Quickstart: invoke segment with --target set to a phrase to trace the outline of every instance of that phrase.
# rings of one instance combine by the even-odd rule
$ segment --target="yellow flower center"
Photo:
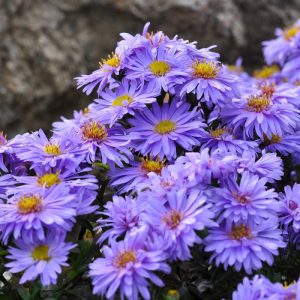
[[[101,62],[100,60],[99,65],[100,69],[102,69],[104,65],[108,65],[108,66],[116,68],[120,66],[120,56],[119,58],[118,54],[112,53],[111,55],[107,55],[109,56],[105,59],[101,59]]]
[[[129,262],[133,262],[133,264],[136,260],[136,256],[135,252],[128,250],[127,250],[117,256],[114,260],[114,264],[117,268],[121,269],[125,267]]]
[[[126,94],[124,95],[122,95],[118,97],[112,102],[112,106],[127,106],[132,103],[133,100],[132,97]]]
[[[215,130],[210,131],[211,136],[215,138],[220,138],[226,131],[226,129],[224,128],[220,128]]]
[[[84,124],[81,129],[84,137],[86,139],[95,141],[104,140],[107,136],[107,131],[105,126],[97,122],[93,121],[92,121]]]
[[[240,195],[235,192],[233,192],[232,195],[238,202],[242,204],[246,204],[249,203],[248,199],[246,195]]]
[[[61,181],[59,177],[59,172],[55,173],[47,173],[42,176],[38,176],[37,182],[40,186],[44,186],[44,185],[48,188],[52,187],[51,186],[59,184]]]
[[[155,131],[160,134],[167,134],[175,130],[176,128],[176,124],[173,122],[169,120],[164,120],[160,122],[155,126]]]
[[[283,34],[284,38],[288,41],[290,40],[297,35],[297,34],[300,30],[300,27],[294,26],[293,26],[289,28],[285,30],[284,30]]]
[[[155,76],[160,77],[166,75],[166,73],[168,73],[170,69],[170,65],[167,63],[163,61],[154,61],[149,64],[149,67],[151,71]]]
[[[161,174],[161,172],[164,166],[166,160],[160,161],[158,157],[156,160],[152,160],[150,157],[150,159],[146,157],[147,158],[142,158],[141,168],[146,171],[147,171],[147,173],[151,172],[155,172],[157,174]]]
[[[50,258],[49,253],[49,247],[45,245],[40,245],[33,250],[31,255],[34,260],[40,260],[49,261]]]
[[[28,195],[26,196],[22,196],[19,200],[17,204],[18,208],[18,212],[21,214],[26,214],[33,213],[41,211],[42,207],[41,195],[31,195],[33,196]]]
[[[278,143],[282,141],[282,137],[278,135],[274,134],[273,133],[270,140],[266,134],[264,134],[264,143],[267,145],[274,144]]]
[[[59,146],[59,145],[52,144],[48,144],[44,146],[44,152],[49,155],[57,156],[61,154],[61,150]]]
[[[271,76],[280,71],[278,65],[272,65],[270,66],[265,66],[261,69],[259,70],[255,70],[253,73],[254,77],[258,79],[263,79],[271,77]]]
[[[163,220],[170,229],[175,229],[180,223],[182,219],[182,213],[175,210],[172,210],[172,212],[167,212],[163,219]]]
[[[4,134],[1,130],[0,132],[0,146],[1,146],[7,143],[6,135],[4,135]]]
[[[239,240],[243,238],[244,237],[251,240],[252,236],[250,229],[246,227],[247,226],[243,224],[241,225],[234,225],[233,227],[230,235],[232,239]]]
[[[248,108],[247,106],[248,111],[255,112],[261,112],[267,108],[270,104],[270,101],[266,96],[262,95],[263,96],[251,96],[248,100]]]
[[[219,70],[219,69],[216,63],[203,61],[201,62],[197,61],[192,65],[193,71],[193,76],[197,78],[201,78],[208,79],[216,78],[218,74]]]

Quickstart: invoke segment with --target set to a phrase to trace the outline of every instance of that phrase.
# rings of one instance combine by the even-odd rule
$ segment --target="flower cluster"
[[[43,286],[58,284],[58,275],[65,272],[62,267],[73,268],[74,259],[67,260],[85,249],[81,244],[86,243],[94,252],[84,256],[85,263],[75,273],[91,280],[94,294],[112,300],[118,293],[122,299],[150,299],[152,291],[165,285],[164,279],[180,268],[181,264],[201,254],[201,268],[208,272],[197,277],[207,278],[212,270],[223,268],[228,271],[252,274],[274,265],[275,260],[286,259],[287,254],[298,245],[300,238],[300,186],[297,182],[300,146],[300,88],[299,84],[300,54],[300,20],[289,29],[276,31],[277,39],[263,43],[267,65],[250,76],[242,70],[240,59],[235,66],[223,65],[213,47],[198,49],[195,44],[176,37],[170,38],[162,32],[150,33],[148,22],[142,32],[134,36],[124,33],[114,52],[99,63],[99,68],[90,74],[77,77],[77,84],[87,95],[94,94],[96,99],[86,108],[74,114],[73,118],[55,122],[50,136],[41,130],[17,136],[10,140],[0,131],[0,238],[8,253],[6,266],[9,272],[17,275],[21,284],[39,279]],[[273,283],[263,276],[255,276],[251,281],[247,277],[233,294],[233,299],[296,299],[300,297],[298,283],[285,287],[279,283]],[[175,278],[184,278],[178,273]]]

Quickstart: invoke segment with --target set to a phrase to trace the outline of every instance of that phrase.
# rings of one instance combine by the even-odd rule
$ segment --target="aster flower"
[[[189,111],[189,104],[183,104],[176,108],[176,103],[173,101],[171,105],[165,104],[161,107],[156,103],[154,103],[151,110],[147,108],[141,112],[136,114],[134,118],[127,120],[133,127],[129,129],[129,132],[137,135],[132,140],[135,150],[140,152],[144,155],[149,154],[162,158],[165,156],[169,159],[176,158],[176,144],[187,150],[192,150],[192,147],[199,145],[198,137],[202,136],[204,124],[201,121],[201,114],[195,110]]]
[[[100,225],[95,229],[102,229],[108,226],[108,228],[100,237],[98,241],[100,244],[109,237],[109,243],[119,237],[123,234],[127,234],[139,228],[143,225],[143,209],[139,206],[137,200],[125,195],[125,198],[117,196],[113,196],[113,201],[108,202],[105,206],[105,210],[101,214],[101,218],[96,222]]]
[[[44,237],[44,228],[49,227],[59,227],[65,230],[70,230],[76,214],[76,204],[75,197],[69,193],[69,188],[63,183],[62,183],[48,190],[46,190],[42,193],[31,193],[30,189],[29,191],[24,190],[23,194],[18,193],[13,196],[8,198],[3,204],[0,204],[0,226],[2,233],[2,240],[6,242],[12,232],[15,239],[19,238],[22,233],[26,232],[31,235],[36,236],[42,240]]]
[[[277,63],[283,65],[288,58],[298,47],[300,39],[300,22],[298,21],[292,26],[284,30],[280,29],[276,29],[275,33],[277,38],[269,41],[263,41],[263,51],[265,59],[268,64]]]
[[[156,96],[160,95],[160,90],[154,91],[143,84],[139,84],[134,80],[129,81],[125,78],[121,83],[119,87],[114,91],[107,89],[99,94],[99,98],[94,101],[95,102],[91,107],[91,113],[94,120],[99,121],[104,124],[109,123],[111,127],[117,120],[128,114],[134,115],[135,111],[147,106],[145,105],[156,101]]]
[[[9,268],[9,272],[14,273],[24,272],[20,280],[20,284],[23,284],[28,281],[32,281],[39,277],[42,285],[47,287],[51,284],[56,284],[57,280],[57,274],[61,274],[63,266],[68,266],[67,262],[69,251],[75,247],[76,245],[70,243],[64,242],[65,236],[65,232],[49,231],[44,239],[40,240],[34,237],[33,240],[29,240],[24,234],[21,239],[14,240],[16,247],[9,247],[8,250],[9,254],[7,258],[12,261],[4,265]]]
[[[266,153],[263,149],[262,154],[260,158],[256,161],[256,155],[247,151],[244,152],[239,160],[238,170],[237,168],[238,173],[243,174],[243,172],[247,171],[255,175],[257,175],[261,178],[266,178],[268,182],[274,182],[274,180],[280,180],[283,175],[284,175],[283,170],[283,166],[282,159],[275,154],[277,153]]]
[[[284,189],[284,193],[280,193],[280,208],[279,212],[280,220],[286,227],[291,224],[295,232],[299,232],[300,228],[300,198],[299,200],[300,194],[300,184],[294,183],[293,187],[287,186]]]
[[[26,136],[23,143],[15,146],[15,153],[18,158],[23,161],[32,163],[32,168],[36,166],[43,166],[48,169],[57,165],[60,161],[64,161],[65,165],[73,166],[75,168],[83,159],[83,152],[78,148],[76,144],[72,144],[68,143],[68,141],[54,137],[48,139],[41,129],[39,131]]]
[[[165,242],[168,246],[166,250],[171,260],[179,259],[184,260],[191,259],[191,254],[189,248],[195,244],[201,243],[201,239],[195,232],[199,230],[202,230],[206,227],[216,226],[212,219],[214,216],[210,209],[210,205],[206,204],[206,198],[196,189],[190,191],[190,192],[183,188],[177,191],[170,191],[167,195],[167,202],[164,204],[160,201],[151,198],[149,194],[149,201],[146,209],[147,213],[144,220],[152,227],[154,231],[158,231],[165,238]]]
[[[182,96],[192,92],[196,94],[197,100],[201,100],[207,103],[210,108],[214,104],[222,105],[228,100],[234,97],[240,97],[238,77],[233,74],[228,72],[223,66],[218,63],[214,61],[201,60],[197,60],[192,63],[188,69],[188,74],[187,82],[183,84],[180,94]]]
[[[118,75],[123,67],[123,61],[122,63],[123,58],[121,57],[117,51],[113,53],[106,58],[107,59],[102,59],[99,63],[99,69],[95,71],[88,75],[82,75],[79,77],[74,78],[77,82],[77,89],[84,87],[82,91],[88,95],[98,86],[97,93],[99,94],[104,87],[108,84],[112,86],[116,85],[115,80],[113,76]]]
[[[165,160],[161,160],[158,158],[155,159],[151,157],[141,157],[141,159],[139,162],[135,161],[130,161],[129,166],[125,167],[121,169],[114,169],[109,172],[110,182],[111,187],[118,187],[118,193],[140,190],[140,186],[141,187],[149,183],[149,179],[148,175],[151,171],[159,175],[161,173],[165,165]]]
[[[126,78],[148,82],[148,90],[161,91],[161,89],[174,95],[174,87],[183,83],[185,79],[186,74],[184,66],[188,58],[178,51],[176,45],[170,48],[165,45],[167,43],[161,42],[155,50],[151,45],[144,48],[136,49],[131,57],[128,58]]]
[[[299,111],[291,104],[282,104],[274,103],[265,95],[256,94],[258,95],[251,95],[244,98],[237,102],[233,102],[225,107],[221,112],[224,122],[233,129],[233,134],[239,135],[242,132],[245,137],[253,138],[256,133],[262,140],[265,135],[270,138],[272,134],[281,136],[286,132],[292,132],[296,127],[299,120]]]
[[[200,149],[208,148],[212,151],[219,149],[221,151],[225,152],[229,152],[233,154],[240,154],[245,151],[254,152],[258,152],[258,143],[255,141],[250,141],[238,139],[225,127],[221,127],[208,131],[210,132],[205,131],[202,137],[199,139],[202,144]]]
[[[256,224],[250,220],[245,223],[239,223],[235,224],[230,222],[223,223],[219,228],[211,229],[205,240],[205,251],[213,252],[210,261],[211,263],[214,259],[218,267],[221,263],[224,265],[225,270],[227,270],[228,266],[233,266],[238,272],[243,267],[248,274],[252,274],[252,270],[257,270],[262,268],[262,262],[266,262],[269,266],[273,264],[273,255],[278,255],[278,248],[282,248],[286,246],[282,239],[281,232],[278,228],[278,219],[274,217],[260,224]]]
[[[123,162],[129,163],[128,158],[132,158],[132,155],[127,146],[130,142],[129,136],[124,134],[125,133],[121,126],[117,126],[108,129],[105,125],[92,119],[89,119],[80,126],[75,124],[69,128],[68,132],[55,132],[55,134],[65,141],[77,146],[78,151],[85,153],[86,160],[90,163],[98,159],[104,164],[108,164],[112,167],[116,164],[121,167],[123,167]]]
[[[149,281],[160,287],[164,285],[162,281],[158,276],[154,274],[154,271],[161,271],[168,274],[172,269],[165,263],[166,255],[161,251],[157,251],[145,250],[145,243],[147,236],[148,230],[142,228],[133,234],[127,235],[124,241],[116,242],[112,241],[111,248],[107,246],[103,247],[104,258],[98,258],[90,264],[89,276],[91,277],[93,286],[93,293],[109,299],[113,298],[119,288],[121,299],[128,299],[137,300],[140,293],[143,299],[150,300],[149,285]]]
[[[289,61],[284,64],[282,71],[282,76],[283,76],[293,83],[298,83],[300,79],[299,70],[300,72],[300,56],[299,58],[300,53],[299,49],[294,55],[290,57]],[[300,42],[300,35],[299,37],[299,44]]]
[[[219,220],[230,219],[236,222],[243,220],[243,221],[247,221],[248,219],[252,219],[259,223],[270,217],[275,216],[278,209],[277,193],[274,192],[274,189],[266,189],[267,178],[259,178],[257,175],[253,175],[248,172],[244,172],[241,177],[240,183],[238,184],[235,179],[228,178],[224,187],[218,190],[218,197],[215,198],[214,209],[219,216]]]

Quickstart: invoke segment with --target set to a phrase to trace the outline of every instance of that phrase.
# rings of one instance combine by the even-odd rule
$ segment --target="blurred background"
[[[76,90],[74,77],[95,70],[98,66],[98,61],[112,51],[120,38],[119,32],[141,33],[144,23],[151,20],[151,31],[162,30],[171,36],[177,34],[185,39],[198,41],[198,47],[205,47],[216,44],[224,62],[233,64],[238,56],[242,56],[246,67],[250,70],[262,64],[261,40],[273,38],[275,28],[289,25],[300,17],[300,0],[0,0],[0,130],[7,132],[10,138],[15,134],[40,128],[49,129],[53,121],[64,115],[70,117],[74,109],[84,108],[93,99]]]

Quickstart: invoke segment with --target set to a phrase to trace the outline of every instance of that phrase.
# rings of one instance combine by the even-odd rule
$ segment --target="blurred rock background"
[[[289,25],[300,17],[300,0],[101,0],[0,0],[0,128],[10,135],[40,128],[49,129],[52,121],[56,120],[62,115],[71,116],[73,110],[84,107],[92,100],[75,89],[74,77],[80,74],[88,73],[97,68],[100,58],[111,52],[119,38],[119,32],[140,33],[145,22],[151,20],[151,31],[162,30],[172,36],[177,34],[190,41],[197,40],[200,47],[205,47],[216,44],[224,62],[233,63],[239,55],[243,56],[245,65],[252,68],[262,63],[260,42],[272,38],[275,27]]]

